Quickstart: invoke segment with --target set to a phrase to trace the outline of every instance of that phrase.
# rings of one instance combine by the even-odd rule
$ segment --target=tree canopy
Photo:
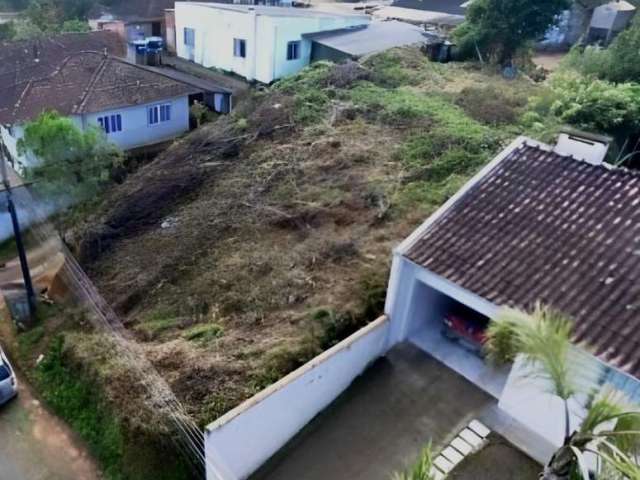
[[[34,166],[27,168],[26,177],[36,183],[40,190],[47,194],[68,195],[77,200],[81,200],[93,195],[108,182],[111,169],[121,162],[122,155],[115,145],[108,142],[103,132],[97,128],[92,128],[82,131],[68,118],[51,111],[43,113],[34,121],[26,125],[23,138],[18,141],[18,149],[21,154],[32,155],[38,158]]]
[[[508,62],[518,50],[531,41],[541,38],[555,22],[558,15],[570,6],[569,0],[474,0],[468,8],[465,22],[456,29],[455,35],[462,52],[472,54],[477,49],[502,64]]]

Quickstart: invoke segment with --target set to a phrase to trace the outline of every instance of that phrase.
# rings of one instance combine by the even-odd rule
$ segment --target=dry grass
[[[89,272],[103,294],[116,307],[147,354],[197,421],[205,424],[376,316],[380,311],[392,249],[508,139],[506,134],[477,123],[454,104],[455,95],[468,83],[496,81],[487,73],[459,67],[430,64],[416,49],[403,49],[365,61],[364,70],[353,65],[338,70],[324,63],[275,87],[275,92],[248,99],[234,114],[196,131],[107,195],[102,207],[66,238],[76,238]],[[441,140],[437,150],[429,151],[415,139],[433,132]],[[470,153],[474,161],[460,163],[458,158],[476,137],[484,145]],[[388,104],[380,106],[374,102],[377,91],[387,94]],[[418,105],[405,116],[406,107],[414,103]],[[508,88],[518,90],[519,82],[512,82]],[[176,183],[170,173],[181,172]]]

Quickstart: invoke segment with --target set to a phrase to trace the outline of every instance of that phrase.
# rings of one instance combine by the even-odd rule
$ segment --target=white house
[[[7,44],[0,53],[0,60],[7,60],[1,68],[1,78],[6,81],[0,87],[0,136],[17,167],[24,167],[36,160],[18,154],[17,142],[23,135],[24,125],[46,110],[53,110],[70,118],[82,130],[90,126],[102,128],[109,141],[126,150],[160,143],[172,139],[189,130],[189,96],[203,94],[201,89],[148,68],[132,64],[110,55],[106,46],[102,51],[87,51],[86,37],[78,36],[66,45],[54,39],[36,43]],[[88,37],[114,35],[109,32],[93,32]]]
[[[267,83],[295,73],[310,63],[312,42],[302,36],[306,34],[369,24],[369,17],[362,15],[342,15],[319,12],[314,10],[286,7],[254,6],[191,2],[175,2],[176,48],[178,56],[193,61],[206,67],[213,67],[237,74],[247,79]]]
[[[382,317],[209,425],[205,433],[208,479],[238,480],[247,478],[345,390],[371,363],[399,343],[412,343],[494,397],[500,411],[530,434],[515,434],[522,448],[530,448],[537,461],[547,462],[551,453],[563,440],[564,408],[540,380],[524,379],[522,363],[496,370],[474,351],[474,339],[504,305],[528,309],[539,300],[563,312],[574,321],[577,346],[571,353],[582,392],[573,398],[570,407],[572,427],[578,427],[591,395],[610,386],[622,391],[632,400],[640,403],[640,235],[640,173],[603,164],[605,152],[598,137],[567,134],[556,147],[519,137],[472,179],[394,251],[385,312]],[[465,320],[456,328],[444,322],[454,316]]]

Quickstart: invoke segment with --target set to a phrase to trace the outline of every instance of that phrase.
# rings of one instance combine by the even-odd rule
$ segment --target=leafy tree
[[[561,12],[568,8],[570,4],[569,0],[474,0],[468,8],[465,22],[456,29],[455,36],[462,52],[468,55],[474,54],[476,48],[501,64],[506,64],[511,60],[517,51],[529,42],[538,39],[543,36],[554,23]]]
[[[26,19],[20,19],[14,22],[15,34],[14,32],[13,40],[26,40],[30,39],[39,38],[45,35],[45,32],[36,25],[29,20],[25,18]]]
[[[71,120],[54,112],[44,112],[35,121],[26,125],[23,138],[18,141],[18,149],[21,154],[34,155],[37,159],[36,165],[27,169],[26,176],[33,181],[46,193],[68,195],[77,200],[83,200],[94,194],[108,182],[111,169],[121,162],[121,152],[113,145],[108,142],[103,132],[97,128],[90,128],[84,131],[77,128]]]
[[[15,29],[15,25],[13,21],[11,21],[1,24],[0,25],[0,41],[11,40],[14,38],[16,32]]]
[[[580,390],[581,370],[575,355],[571,355],[571,322],[559,313],[538,305],[531,315],[516,310],[506,309],[490,324],[486,348],[490,359],[500,363],[512,361],[519,355],[528,367],[525,375],[547,381],[551,387],[550,392],[563,400],[565,405],[564,418],[565,440],[541,473],[541,480],[591,480],[589,469],[584,457],[588,453],[598,457],[598,478],[627,478],[633,480],[640,480],[640,467],[637,462],[637,455],[640,451],[640,411],[626,403],[622,394],[612,390],[602,392],[592,401],[587,414],[579,429],[572,432],[570,428],[568,401]]]
[[[95,0],[31,0],[26,12],[26,18],[43,31],[48,32],[56,32],[61,31],[65,22],[71,20],[86,20],[89,12],[95,4]]]

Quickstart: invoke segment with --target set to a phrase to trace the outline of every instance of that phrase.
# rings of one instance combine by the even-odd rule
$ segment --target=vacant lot
[[[193,417],[204,425],[376,317],[382,309],[392,249],[522,129],[518,121],[530,95],[540,88],[525,78],[509,83],[493,72],[461,64],[430,64],[418,49],[407,48],[372,57],[364,62],[339,65],[320,63],[246,100],[235,112],[186,136],[149,164],[111,188],[90,205],[81,206],[60,220],[61,231],[104,296],[118,310],[134,340],[139,343]],[[107,341],[87,328],[80,313],[67,315],[64,322],[45,321],[45,334],[28,343],[32,358],[45,350],[56,332],[64,332],[62,360],[98,383],[116,412],[120,412],[127,424],[148,425],[138,395],[122,366],[109,360],[112,351]]]

